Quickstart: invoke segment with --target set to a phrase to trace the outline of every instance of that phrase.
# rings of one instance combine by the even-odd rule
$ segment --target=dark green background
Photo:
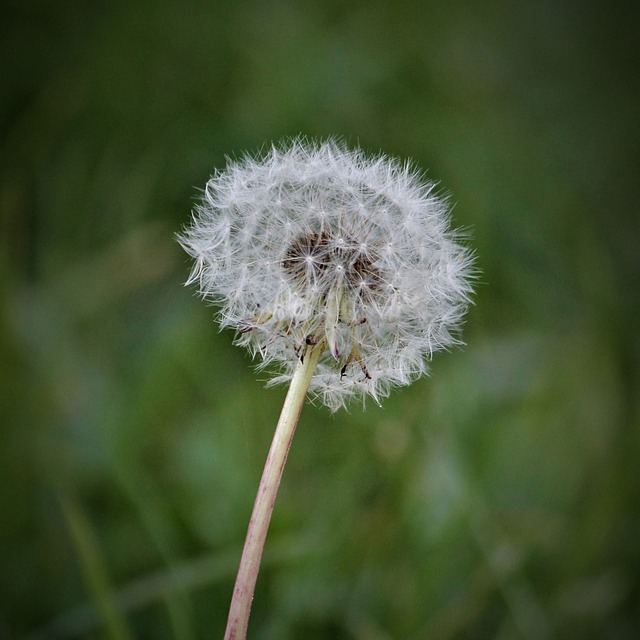
[[[482,275],[465,330],[466,347],[435,357],[432,377],[393,393],[380,409],[372,403],[333,415],[321,407],[306,406],[287,466],[259,580],[249,633],[253,639],[632,639],[640,627],[639,171],[638,4],[627,2],[480,2],[216,0],[6,0],[0,9],[1,85],[0,271],[2,295],[0,470],[0,638],[27,640],[62,638],[220,639],[253,497],[285,390],[266,390],[247,357],[212,322],[213,311],[182,286],[191,266],[174,239],[210,173],[232,156],[289,135],[339,136],[366,149],[414,159],[451,197],[456,225],[469,229]]]

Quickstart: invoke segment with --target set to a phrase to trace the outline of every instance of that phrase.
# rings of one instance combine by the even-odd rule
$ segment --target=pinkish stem
[[[266,537],[278,489],[289,450],[314,369],[325,346],[320,344],[308,346],[303,358],[294,373],[275,432],[262,475],[249,524],[232,598],[224,640],[245,640],[252,601]]]

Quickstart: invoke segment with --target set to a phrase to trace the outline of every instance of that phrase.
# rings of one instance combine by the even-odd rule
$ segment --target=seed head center
[[[365,243],[358,243],[343,234],[336,237],[329,231],[325,230],[319,233],[313,232],[301,235],[294,239],[286,250],[282,265],[285,272],[296,284],[312,286],[321,295],[326,295],[339,279],[345,290],[353,292],[356,297],[374,293],[379,287],[381,276],[379,269],[374,264],[375,256]]]

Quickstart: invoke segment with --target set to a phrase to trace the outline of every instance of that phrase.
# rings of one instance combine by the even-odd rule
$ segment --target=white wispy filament
[[[451,228],[446,202],[434,194],[434,185],[410,166],[384,156],[370,157],[360,150],[350,150],[340,142],[309,143],[298,138],[257,158],[247,156],[211,177],[190,226],[180,236],[181,245],[196,260],[188,283],[198,282],[201,295],[220,306],[219,324],[237,330],[237,343],[262,356],[261,365],[276,363],[281,366],[272,383],[289,381],[306,346],[316,344],[326,345],[311,381],[310,392],[335,411],[352,397],[370,395],[378,401],[395,385],[406,385],[426,372],[432,352],[457,343],[457,331],[471,294],[472,258]]]

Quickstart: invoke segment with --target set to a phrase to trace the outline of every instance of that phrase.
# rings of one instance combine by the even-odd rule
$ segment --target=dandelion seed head
[[[278,364],[280,370],[269,383],[288,382],[306,345],[323,343],[326,347],[313,376],[309,392],[335,411],[353,397],[372,396],[378,403],[394,386],[405,385],[426,373],[432,353],[459,342],[458,330],[472,291],[472,256],[451,228],[446,202],[432,193],[435,187],[408,164],[383,156],[372,157],[333,140],[313,144],[299,138],[281,146],[274,146],[260,158],[246,156],[210,178],[190,225],[178,238],[195,262],[188,283],[198,282],[202,296],[220,306],[219,324],[237,330],[237,342],[261,358],[260,365]]]

